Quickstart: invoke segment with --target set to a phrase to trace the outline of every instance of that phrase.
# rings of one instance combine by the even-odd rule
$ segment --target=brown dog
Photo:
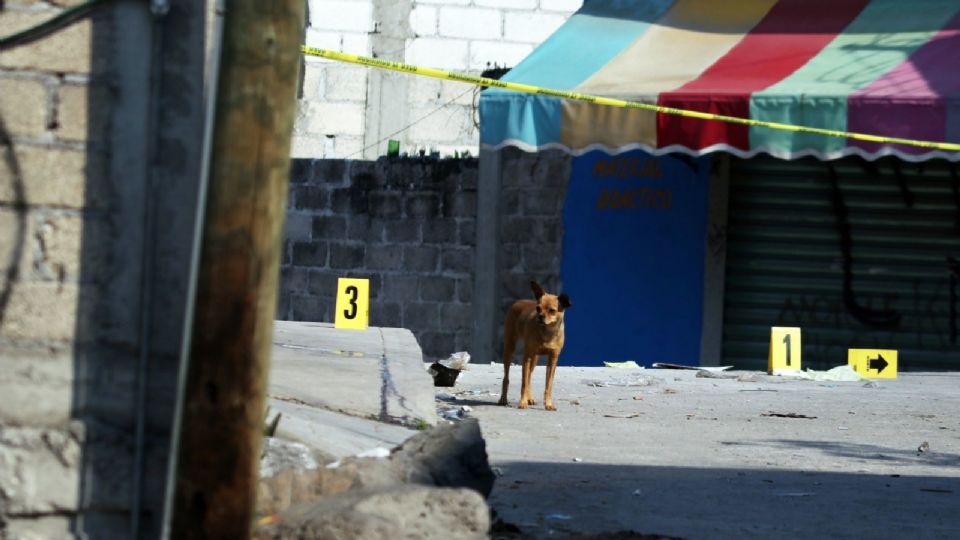
[[[557,366],[559,356],[564,344],[564,311],[572,305],[569,298],[566,294],[555,295],[549,294],[536,281],[530,281],[536,300],[518,300],[507,310],[504,332],[504,374],[499,405],[507,405],[507,396],[509,381],[509,371],[517,340],[522,339],[524,347],[523,354],[521,394],[519,404],[520,410],[536,403],[531,394],[531,377],[539,355],[546,355],[548,361],[544,400],[545,410],[556,411],[551,395],[553,381]]]

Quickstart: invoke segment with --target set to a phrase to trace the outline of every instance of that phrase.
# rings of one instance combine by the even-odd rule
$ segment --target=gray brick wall
[[[532,153],[509,147],[502,150],[502,183],[500,195],[500,249],[499,253],[500,301],[497,350],[502,352],[502,331],[503,315],[511,303],[522,298],[533,298],[529,282],[535,279],[551,292],[564,292],[560,276],[563,235],[562,213],[570,174],[570,157],[561,151],[551,150]]]
[[[427,358],[444,358],[454,352],[467,350],[470,344],[472,324],[470,305],[473,287],[477,175],[477,159],[381,159],[377,161],[319,160],[293,160],[277,319],[333,322],[337,277],[367,277],[371,284],[370,325],[409,328],[416,336]]]

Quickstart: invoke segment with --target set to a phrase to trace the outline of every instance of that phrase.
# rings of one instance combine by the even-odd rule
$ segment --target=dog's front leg
[[[525,350],[523,361],[523,368],[520,400],[518,406],[520,409],[524,409],[531,405],[535,404],[531,394],[532,384],[531,386],[532,373],[537,361],[536,355],[530,356],[528,357]]]
[[[552,401],[552,386],[558,362],[559,353],[553,352],[548,355],[546,380],[544,398],[544,405],[546,410],[553,411],[557,410]]]

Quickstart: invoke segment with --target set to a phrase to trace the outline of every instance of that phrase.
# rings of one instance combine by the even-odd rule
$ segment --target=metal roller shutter
[[[954,260],[960,260],[960,197],[955,165],[939,160],[916,165],[892,158],[869,163],[854,157],[827,163],[814,160],[786,161],[764,157],[732,161],[729,210],[723,353],[724,363],[745,369],[766,369],[771,326],[796,326],[802,328],[803,366],[819,370],[847,363],[847,348],[897,349],[901,370],[960,370],[959,311],[960,269]]]

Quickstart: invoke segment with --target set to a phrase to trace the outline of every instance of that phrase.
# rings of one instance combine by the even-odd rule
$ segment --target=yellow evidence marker
[[[772,327],[768,359],[768,373],[773,374],[783,371],[801,371],[801,329],[796,327]]]
[[[848,364],[859,374],[867,378],[876,378],[893,379],[897,378],[898,364],[898,351],[892,350],[848,349]]]
[[[369,279],[339,278],[337,290],[335,314],[335,328],[364,330],[368,327],[369,313]]]

